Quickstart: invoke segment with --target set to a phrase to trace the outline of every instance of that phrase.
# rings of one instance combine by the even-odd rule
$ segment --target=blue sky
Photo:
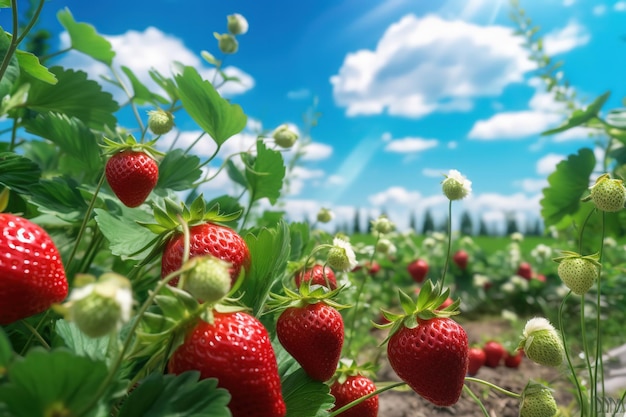
[[[540,132],[560,124],[566,115],[533,75],[533,67],[518,37],[513,36],[509,1],[491,0],[361,0],[271,1],[143,0],[96,2],[77,0],[50,0],[45,5],[41,24],[55,33],[53,44],[60,49],[68,41],[56,19],[56,12],[67,6],[76,20],[93,24],[100,33],[108,37],[117,51],[116,65],[127,65],[147,80],[147,70],[153,66],[166,74],[173,59],[194,66],[210,77],[211,69],[199,56],[204,49],[221,58],[212,32],[225,32],[227,14],[240,13],[246,17],[251,29],[239,39],[239,52],[223,61],[228,73],[239,76],[243,83],[225,88],[221,93],[242,106],[250,120],[247,130],[231,139],[222,154],[247,148],[259,130],[270,131],[285,122],[306,133],[302,117],[317,99],[318,124],[312,128],[304,159],[293,174],[293,185],[285,208],[293,220],[315,216],[320,207],[332,208],[339,222],[352,219],[355,208],[362,210],[362,216],[376,216],[383,208],[401,228],[407,225],[410,212],[416,213],[419,222],[426,208],[442,219],[448,208],[439,186],[445,172],[455,168],[472,180],[473,195],[454,206],[453,222],[466,210],[494,225],[502,225],[506,212],[515,212],[521,225],[539,214],[542,188],[557,162],[583,146],[594,147],[594,141],[582,130],[541,138]],[[548,53],[564,63],[564,75],[576,90],[581,103],[586,103],[607,90],[613,91],[605,110],[624,106],[626,55],[626,0],[521,0],[521,5],[540,28]],[[60,64],[83,68],[95,78],[104,71],[97,64],[75,53],[62,56]],[[197,135],[198,126],[182,117],[175,120],[181,134],[178,144],[190,143]],[[226,178],[220,175],[204,189],[207,195],[233,191]],[[7,10],[0,13],[0,25],[9,29]],[[210,155],[212,148],[208,141],[199,154]]]

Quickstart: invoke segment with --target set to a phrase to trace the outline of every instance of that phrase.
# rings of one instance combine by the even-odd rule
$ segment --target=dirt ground
[[[530,379],[550,383],[551,387],[556,389],[554,395],[558,405],[563,408],[571,404],[573,397],[569,389],[570,385],[563,373],[556,369],[540,366],[524,357],[519,368],[513,369],[502,366],[495,368],[482,367],[475,377],[488,381],[510,391],[520,393]],[[410,389],[403,391],[386,391],[379,396],[379,417],[439,417],[462,416],[484,416],[477,403],[464,392],[459,401],[453,407],[437,407],[422,398]],[[517,417],[519,413],[519,400],[491,390],[484,385],[470,382],[468,386],[482,401],[491,417]],[[486,321],[462,323],[470,342],[480,343],[486,338],[505,334],[511,330],[506,322],[494,321]],[[400,381],[392,369],[387,365],[380,370],[378,379],[382,381]]]

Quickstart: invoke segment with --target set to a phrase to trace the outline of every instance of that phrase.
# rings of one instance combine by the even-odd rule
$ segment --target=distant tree
[[[366,226],[367,233],[370,234],[372,233],[372,227],[373,229],[372,221],[374,220],[370,213],[368,214]]]
[[[424,217],[424,220],[422,228],[422,235],[426,235],[434,231],[435,229],[434,218],[433,220],[432,214],[430,210],[426,210]]]
[[[436,229],[438,231],[442,233],[447,233],[448,231],[448,229],[449,217],[446,215],[443,220],[438,226]]]
[[[413,232],[417,233],[417,223],[416,214],[413,210],[413,212],[411,212],[409,220],[409,227]]]
[[[461,235],[465,235],[469,236],[473,235],[474,232],[472,219],[469,213],[470,212],[464,211],[462,214],[460,222],[460,231]]]
[[[514,233],[519,232],[519,228],[517,222],[514,212],[507,212],[505,218],[506,224],[505,231],[505,235],[510,235]]]
[[[490,234],[489,230],[485,221],[481,216],[479,223],[478,232],[479,237],[480,236],[489,236]]]
[[[360,219],[360,211],[357,207],[355,210],[355,212],[353,224],[353,228],[352,233],[355,234],[360,234],[361,232]]]

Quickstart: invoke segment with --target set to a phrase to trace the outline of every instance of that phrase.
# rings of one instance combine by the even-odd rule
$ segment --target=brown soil
[[[550,387],[555,389],[554,396],[559,406],[566,408],[573,400],[569,383],[563,373],[556,369],[540,366],[524,357],[519,368],[515,369],[500,366],[496,368],[482,367],[475,377],[492,383],[512,392],[521,393],[523,389],[530,379],[540,382],[549,383]],[[464,392],[456,405],[449,407],[438,407],[425,400],[408,388],[402,391],[387,391],[379,395],[379,417],[425,417],[480,416],[484,415],[476,402]],[[484,385],[473,382],[466,382],[467,386],[480,398],[491,417],[517,417],[519,413],[519,400],[490,389]],[[463,326],[467,333],[470,343],[481,343],[490,338],[498,338],[504,335],[513,334],[509,325],[502,321],[463,322]],[[384,365],[379,373],[378,381],[400,381],[393,371],[384,360]]]

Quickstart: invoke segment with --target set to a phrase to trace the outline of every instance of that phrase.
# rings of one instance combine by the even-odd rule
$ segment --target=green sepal
[[[118,142],[103,136],[103,144],[100,145],[105,155],[112,155],[123,151],[130,150],[137,152],[141,152],[145,153],[153,159],[157,160],[165,155],[164,153],[159,151],[155,148],[156,140],[149,141],[144,143],[139,143],[133,135],[127,135],[124,141]]]
[[[599,251],[593,254],[587,255],[582,255],[576,252],[564,250],[561,251],[562,256],[557,257],[553,258],[553,261],[559,263],[567,259],[574,259],[578,258],[587,260],[597,267],[601,267]]]
[[[320,285],[311,285],[311,281],[303,280],[297,292],[283,286],[284,295],[274,293],[270,293],[270,299],[267,304],[265,314],[278,313],[283,311],[291,307],[303,307],[307,305],[322,302],[338,310],[349,308],[352,306],[339,303],[333,300],[345,287],[340,287],[330,291],[327,287]]]

